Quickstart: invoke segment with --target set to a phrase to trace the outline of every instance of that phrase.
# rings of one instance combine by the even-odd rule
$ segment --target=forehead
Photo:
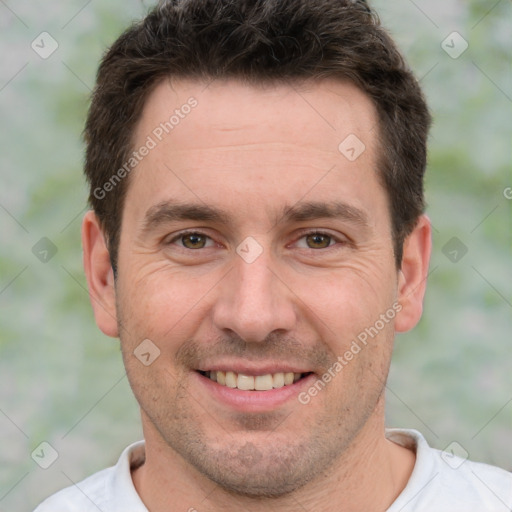
[[[181,80],[166,80],[159,83],[148,98],[135,134],[139,137],[158,129],[158,123],[170,122],[172,129],[168,134],[164,129],[163,137],[175,150],[213,147],[248,142],[247,137],[254,136],[254,142],[289,142],[306,147],[337,153],[339,143],[347,136],[355,132],[364,142],[366,146],[371,146],[376,132],[376,114],[373,104],[367,95],[354,85],[346,81],[327,80],[301,83],[249,85],[233,80],[217,80],[210,83]],[[182,122],[188,117],[192,118],[192,122]],[[189,108],[190,103],[197,105]]]
[[[232,204],[235,209],[242,205],[226,192],[246,197],[245,208],[257,206],[271,215],[273,206],[271,199],[275,199],[276,210],[295,203],[306,195],[335,199],[338,193],[349,195],[356,207],[362,193],[369,198],[378,181],[375,169],[377,118],[372,101],[351,83],[329,80],[309,84],[252,86],[233,80],[215,81],[209,84],[193,81],[165,81],[158,84],[148,98],[135,133],[134,148],[152,146],[131,175],[128,195],[132,196],[132,207],[140,209],[137,216],[142,216],[152,206],[180,195],[204,203]]]

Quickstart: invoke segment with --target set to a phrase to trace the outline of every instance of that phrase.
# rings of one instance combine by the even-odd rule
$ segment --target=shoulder
[[[131,468],[143,462],[145,454],[144,449],[144,442],[140,441],[129,446],[124,450],[115,466],[99,471],[78,483],[61,490],[48,498],[37,507],[33,512],[99,512],[112,512],[130,510],[130,512],[147,512],[136,491],[131,476]]]
[[[434,455],[438,460],[439,471],[437,477],[438,481],[436,486],[443,495],[453,497],[454,503],[458,500],[462,500],[466,503],[472,503],[476,510],[510,511],[512,507],[512,473],[500,468],[486,464],[472,461],[446,452],[432,449]]]
[[[111,467],[98,472],[92,475],[78,483],[61,490],[48,498],[37,507],[34,512],[98,512],[98,509],[103,510],[105,503],[108,499],[107,490],[107,484],[111,479],[116,467]]]
[[[486,464],[471,461],[464,457],[456,454],[458,446],[442,451],[430,447],[422,435],[418,431],[401,429],[389,429],[387,435],[390,440],[414,450],[416,454],[416,463],[407,485],[388,512],[400,511],[405,512],[419,512],[436,510],[436,512],[479,512],[486,510],[497,512],[510,512],[512,508],[512,474],[503,469]]]

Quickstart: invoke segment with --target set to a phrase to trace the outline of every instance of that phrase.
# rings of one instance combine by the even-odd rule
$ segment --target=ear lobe
[[[425,290],[431,252],[431,223],[426,215],[421,215],[414,229],[404,241],[402,262],[398,282],[398,300],[402,307],[395,320],[395,328],[397,332],[405,332],[413,328],[419,321],[422,315]]]
[[[105,242],[105,238],[96,215],[93,211],[89,211],[85,214],[82,224],[82,240],[84,268],[88,284],[89,294],[97,325],[104,334],[113,337],[119,337],[117,323],[116,300],[113,272],[108,249]]]

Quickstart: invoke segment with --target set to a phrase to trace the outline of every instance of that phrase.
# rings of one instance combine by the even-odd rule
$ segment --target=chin
[[[178,448],[174,443],[174,450],[179,451],[182,457],[198,471],[210,480],[214,482],[226,493],[234,496],[257,499],[283,497],[296,491],[317,477],[335,461],[337,451],[327,449],[326,444],[319,439],[305,439],[292,443],[284,436],[276,436],[267,432],[264,437],[245,435],[240,439],[235,436],[230,436],[221,443],[205,441],[190,443],[180,443]]]
[[[251,466],[246,464],[246,453],[239,460],[213,468],[210,463],[206,468],[195,467],[217,484],[226,493],[234,496],[257,499],[266,498],[280,498],[292,493],[307,484],[313,477],[313,473],[304,467],[300,461],[295,460],[295,466],[302,466],[302,470],[292,467],[285,461],[277,461],[275,456],[264,456],[256,463]]]

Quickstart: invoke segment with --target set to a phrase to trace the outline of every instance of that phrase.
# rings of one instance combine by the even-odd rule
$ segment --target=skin
[[[117,277],[115,283],[101,227],[93,212],[87,212],[83,224],[84,263],[97,324],[106,335],[119,337],[129,381],[140,405],[146,446],[146,463],[132,473],[135,488],[151,512],[167,510],[207,510],[291,511],[301,508],[318,511],[386,510],[404,488],[414,465],[414,453],[387,440],[384,434],[384,387],[388,372],[395,333],[410,330],[420,319],[430,252],[430,221],[423,215],[405,242],[401,270],[395,266],[388,199],[376,173],[377,146],[376,111],[368,97],[352,84],[327,80],[300,86],[253,87],[231,80],[209,84],[187,81],[161,82],[150,95],[135,134],[134,148],[141,146],[157,125],[193,96],[199,104],[139,164],[131,175],[122,218]],[[299,365],[320,377],[365,329],[397,303],[402,309],[306,406],[294,398],[267,410],[236,410],[209,394],[195,371],[221,361]],[[157,216],[152,228],[145,229],[145,215],[154,206],[173,199],[224,209],[230,221],[164,220]],[[366,223],[346,218],[319,218],[302,221],[284,221],[283,208],[307,202],[341,201],[363,213]],[[367,148],[355,161],[349,161],[337,148],[349,134],[356,134]],[[147,367],[132,354],[143,339],[149,339],[161,350],[158,358]],[[249,235],[257,241],[263,252],[249,264],[235,250]],[[196,229],[210,238],[175,238],[184,229]],[[326,232],[331,238],[305,236],[303,230]]]

